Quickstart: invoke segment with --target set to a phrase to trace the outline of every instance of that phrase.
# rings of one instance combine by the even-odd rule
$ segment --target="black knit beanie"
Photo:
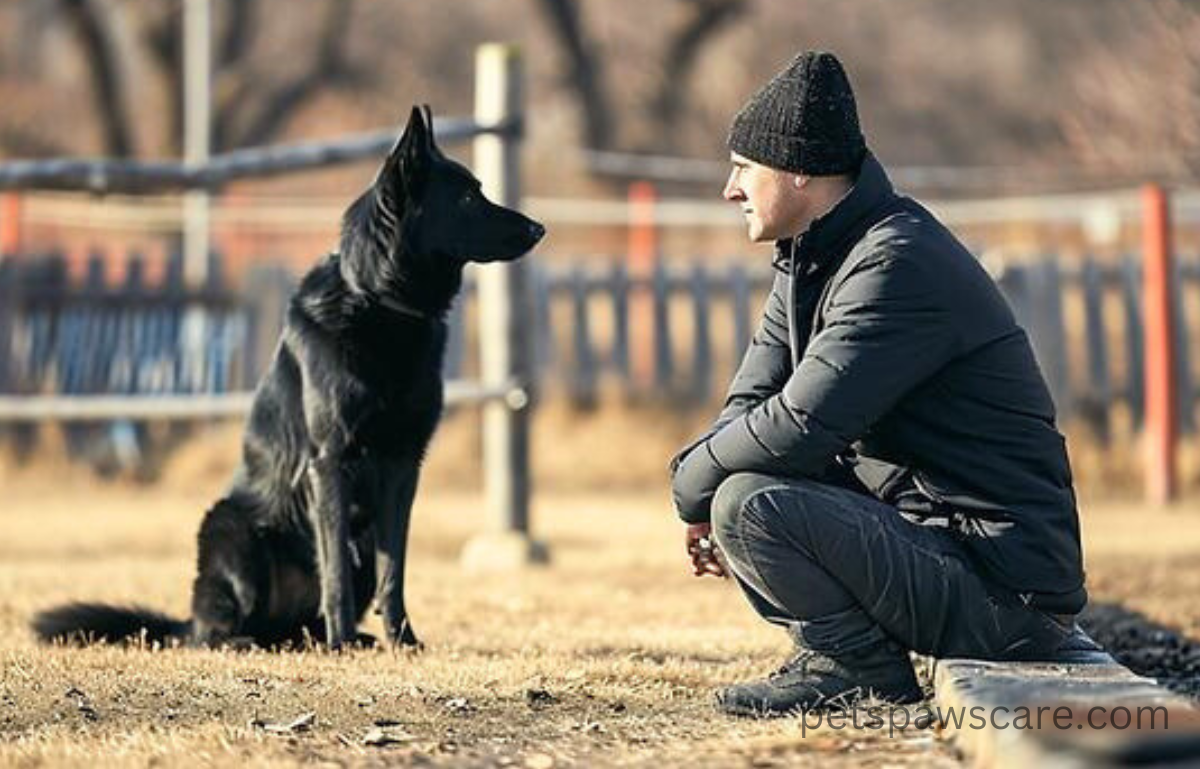
[[[740,155],[772,168],[817,176],[856,174],[866,150],[857,115],[854,96],[843,66],[832,53],[813,51],[798,55],[753,96],[734,118],[728,139],[729,148]]]

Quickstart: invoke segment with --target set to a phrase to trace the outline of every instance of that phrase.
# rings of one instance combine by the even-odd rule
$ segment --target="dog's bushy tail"
[[[171,639],[183,639],[189,635],[191,622],[175,619],[158,612],[138,606],[122,607],[89,603],[72,603],[39,612],[33,620],[32,627],[39,640],[48,643],[58,642],[84,645],[94,643],[115,643],[127,640],[143,640],[147,643],[163,643]]]

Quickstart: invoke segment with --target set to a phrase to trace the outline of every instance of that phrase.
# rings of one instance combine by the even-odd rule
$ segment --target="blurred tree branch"
[[[260,105],[257,116],[245,129],[234,137],[231,146],[251,146],[264,144],[278,135],[287,122],[300,108],[325,87],[350,80],[352,71],[346,59],[345,48],[352,8],[353,0],[327,0],[320,29],[322,33],[315,47],[316,53],[304,72],[273,90],[256,97],[254,101]],[[221,110],[228,115],[230,110]]]
[[[665,46],[666,51],[660,76],[648,108],[652,123],[652,144],[661,145],[662,137],[673,135],[687,101],[689,79],[706,45],[722,30],[742,16],[749,6],[748,0],[683,0],[686,7],[683,23],[673,30]],[[539,0],[542,10],[558,48],[569,63],[568,85],[573,91],[580,108],[585,143],[592,149],[607,149],[617,143],[618,119],[605,85],[605,56],[590,39],[584,27],[578,0]]]
[[[1062,113],[1058,121],[1065,139],[1079,160],[1094,166],[1150,176],[1200,172],[1200,45],[1200,3],[1195,0],[1160,0],[1121,7],[1119,15],[1107,21],[1115,27],[1138,30],[1117,57],[1107,49],[1094,50],[1075,72],[1074,82],[1080,108]]]
[[[539,0],[556,43],[569,63],[570,73],[566,79],[575,93],[582,113],[584,138],[588,146],[595,149],[610,147],[613,141],[613,111],[604,84],[602,61],[586,36],[576,0]]]
[[[135,149],[131,122],[126,103],[125,79],[122,72],[119,49],[107,24],[108,19],[99,0],[61,0],[63,10],[82,49],[91,66],[87,68],[91,78],[94,103],[101,123],[105,154],[116,157],[129,157]]]
[[[748,8],[748,0],[687,0],[688,12],[684,23],[675,32],[668,45],[663,74],[658,85],[657,94],[652,103],[652,113],[657,123],[657,132],[672,134],[680,118],[692,72],[705,44],[724,28],[737,20]]]
[[[325,2],[316,40],[296,47],[297,56],[308,58],[298,75],[280,80],[260,76],[249,63],[250,54],[261,29],[261,3],[257,0],[217,0],[215,9],[213,151],[266,143],[279,136],[295,114],[326,88],[356,79],[345,50],[354,0],[329,0]],[[104,153],[112,157],[127,157],[137,154],[132,115],[126,97],[130,87],[123,61],[134,59],[134,51],[122,50],[122,40],[111,33],[111,9],[104,0],[58,0],[62,13],[69,20],[91,76],[91,86],[103,130]],[[137,39],[165,93],[168,115],[165,144],[174,153],[181,147],[184,103],[182,45],[182,0],[166,0],[160,3],[138,7],[133,20],[138,29]]]

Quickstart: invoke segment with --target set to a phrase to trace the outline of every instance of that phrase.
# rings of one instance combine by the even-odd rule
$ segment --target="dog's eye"
[[[461,195],[460,199],[460,203],[465,205],[472,203],[475,199],[475,192],[472,190],[467,190]]]

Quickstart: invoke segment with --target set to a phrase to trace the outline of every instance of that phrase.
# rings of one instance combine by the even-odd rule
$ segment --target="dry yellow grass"
[[[500,766],[954,765],[953,752],[930,731],[910,730],[890,739],[884,733],[823,730],[805,734],[795,721],[755,722],[722,718],[709,706],[712,687],[769,670],[787,650],[783,636],[755,619],[731,584],[692,578],[681,554],[680,533],[663,492],[538,496],[534,524],[554,555],[549,567],[481,579],[459,568],[462,543],[485,525],[478,495],[432,487],[418,502],[409,585],[412,619],[429,647],[420,655],[375,650],[333,655],[313,651],[281,654],[103,648],[77,650],[37,647],[26,628],[32,611],[70,598],[140,603],[186,614],[196,525],[214,487],[143,488],[83,485],[77,477],[8,476],[0,516],[0,765],[286,765],[290,764]],[[1131,598],[1135,607],[1194,631],[1200,626],[1196,570],[1185,570],[1200,547],[1200,517],[1182,509],[1161,513],[1090,503],[1086,524],[1093,577],[1102,598]],[[308,729],[277,733],[271,729],[312,712],[316,719]],[[382,731],[393,744],[367,744]]]
[[[26,626],[33,610],[67,599],[135,600],[183,615],[193,566],[193,534],[208,492],[87,488],[76,491],[10,480],[0,520],[0,765],[74,764],[257,765],[294,763],[488,765],[700,765],[879,762],[954,763],[930,732],[913,731],[895,738],[830,731],[804,737],[796,723],[735,721],[718,716],[710,707],[710,688],[769,669],[786,650],[783,636],[755,621],[730,584],[690,577],[665,500],[655,496],[558,496],[538,500],[536,526],[553,551],[552,565],[516,574],[477,578],[457,565],[461,544],[484,524],[479,497],[431,493],[418,502],[408,594],[413,618],[429,647],[421,654],[363,651],[337,655],[315,652],[277,654],[107,648],[75,650],[35,646]],[[277,735],[261,724],[286,724],[305,713],[316,713],[311,729]],[[379,722],[396,743],[378,747],[363,742]]]

